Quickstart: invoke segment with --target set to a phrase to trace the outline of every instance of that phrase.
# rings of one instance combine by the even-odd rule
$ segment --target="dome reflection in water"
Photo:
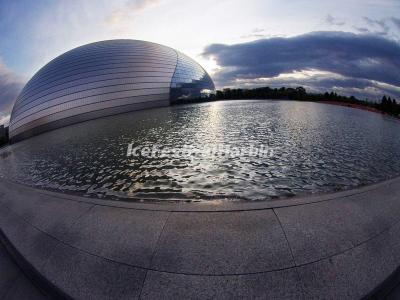
[[[351,188],[384,180],[400,174],[400,129],[398,121],[378,114],[349,108],[315,103],[283,101],[247,101],[243,100],[183,105],[139,111],[94,120],[59,129],[22,141],[2,150],[0,171],[3,176],[29,185],[93,196],[122,199],[193,200],[229,199],[256,200],[268,200],[312,193],[329,192]],[[129,144],[134,148],[151,147],[156,144],[169,149],[189,146],[195,149],[223,146],[234,148],[258,147],[263,146],[274,151],[271,155],[263,156],[239,155],[217,155],[205,152],[200,155],[184,155],[177,153],[156,156],[126,155]]]

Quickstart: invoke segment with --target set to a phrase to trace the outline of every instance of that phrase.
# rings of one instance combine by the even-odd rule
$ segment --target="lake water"
[[[215,199],[248,200],[269,200],[313,193],[329,192],[347,189],[380,181],[400,175],[400,124],[397,120],[374,113],[343,107],[307,102],[285,101],[260,101],[243,100],[215,102],[176,106],[135,112],[94,120],[52,131],[15,144],[0,151],[0,175],[15,181],[42,188],[105,198],[139,200],[210,200]],[[162,148],[160,152],[154,152],[154,145]],[[257,148],[263,151],[255,155]]]

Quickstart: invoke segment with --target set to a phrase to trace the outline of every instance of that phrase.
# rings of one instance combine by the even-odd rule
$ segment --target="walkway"
[[[175,203],[162,204],[134,203],[100,200],[43,191],[0,180],[0,227],[3,235],[31,267],[57,294],[79,299],[140,299],[213,298],[227,299],[244,298],[289,299],[359,299],[368,296],[400,266],[400,178],[355,190],[326,195],[275,201],[251,203],[223,202],[215,204]]]

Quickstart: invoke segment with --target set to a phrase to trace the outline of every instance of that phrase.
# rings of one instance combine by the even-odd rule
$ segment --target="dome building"
[[[10,140],[14,142],[49,130],[100,117],[136,110],[165,106],[189,99],[212,97],[215,93],[215,88],[212,80],[205,70],[196,62],[187,56],[171,48],[154,43],[136,40],[110,40],[88,44],[69,51],[54,59],[37,72],[25,86],[15,102],[11,115],[9,128]]]

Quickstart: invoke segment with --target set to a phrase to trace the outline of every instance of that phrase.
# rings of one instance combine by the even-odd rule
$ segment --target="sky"
[[[44,0],[0,0],[0,124],[7,122],[13,103],[26,82],[47,62],[68,50],[84,44],[101,40],[124,38],[146,40],[170,46],[194,58],[208,71],[219,89],[227,87],[288,86],[303,86],[310,92],[332,91],[374,101],[381,98],[383,94],[400,99],[400,0],[338,0],[334,1],[314,0],[204,0],[200,1],[184,0],[70,0],[66,1]]]

